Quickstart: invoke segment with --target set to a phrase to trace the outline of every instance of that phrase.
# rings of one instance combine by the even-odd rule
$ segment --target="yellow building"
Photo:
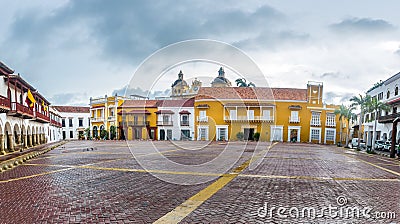
[[[120,139],[127,140],[148,140],[146,139],[157,140],[157,116],[156,114],[159,100],[125,100],[123,104],[118,107],[118,130]]]
[[[200,89],[198,94],[195,99],[195,108],[196,126],[195,135],[198,140],[237,140],[243,138],[246,140],[254,140],[254,133],[260,133],[260,141],[284,141],[307,142],[334,144],[339,140],[339,122],[338,117],[334,113],[337,106],[323,104],[322,97],[323,87],[322,83],[309,82],[306,89],[280,88],[254,87],[204,87]]]
[[[126,98],[121,96],[106,96],[105,97],[93,99],[94,98],[90,98],[90,114],[91,118],[90,119],[91,123],[90,126],[91,132],[91,136],[94,138],[105,137],[101,135],[101,130],[105,130],[109,133],[109,137],[113,139],[113,138],[118,139],[118,132],[116,131],[117,125],[118,127],[117,120],[118,120],[117,109],[123,103]],[[117,136],[112,136],[111,132],[114,129]]]

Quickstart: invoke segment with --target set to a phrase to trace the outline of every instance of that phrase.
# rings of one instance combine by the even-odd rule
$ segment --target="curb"
[[[36,151],[25,154],[8,160],[1,163],[0,164],[0,173],[11,169],[28,161],[29,160],[46,153],[67,143],[68,142],[64,141],[60,143],[50,147],[44,149],[40,151]]]

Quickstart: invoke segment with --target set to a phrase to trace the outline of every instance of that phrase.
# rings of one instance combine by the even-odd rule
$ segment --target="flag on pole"
[[[28,91],[27,96],[25,101],[27,104],[31,109],[33,108],[35,103],[36,103],[36,101],[29,88]]]

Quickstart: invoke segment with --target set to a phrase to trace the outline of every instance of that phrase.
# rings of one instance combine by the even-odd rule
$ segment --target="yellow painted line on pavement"
[[[348,155],[345,153],[341,153],[347,157],[351,158],[364,163],[375,167],[377,168],[393,174],[399,176],[400,176],[400,173],[394,171],[380,166],[370,162],[368,162],[364,160],[358,158],[353,155]]]
[[[265,150],[262,150],[258,155],[253,158],[251,158],[233,170],[233,173],[225,174],[218,179],[217,180],[188,199],[180,205],[154,222],[155,223],[178,223],[196,209],[207,200],[224,187],[230,182],[238,176],[240,172],[241,172],[249,166],[251,162],[256,160],[262,156],[264,152],[269,150],[278,143],[274,143]]]
[[[362,178],[342,177],[322,177],[302,176],[292,176],[272,175],[260,175],[254,174],[256,175],[250,174],[239,174],[238,177],[249,178],[256,178],[277,179],[293,179],[308,180],[323,181],[327,180],[336,181],[365,181],[392,182],[400,182],[400,179],[386,178],[387,179],[381,178]]]
[[[0,181],[0,183],[6,183],[14,181],[22,180],[41,176],[55,173],[69,170],[74,169],[73,167],[69,168],[63,169],[52,171],[50,171],[42,173],[26,176],[16,178],[5,180]]]

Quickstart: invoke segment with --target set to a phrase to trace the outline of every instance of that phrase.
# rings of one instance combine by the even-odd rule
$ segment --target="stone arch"
[[[15,145],[20,145],[21,143],[21,130],[20,126],[16,123],[15,122],[14,127],[13,133],[14,141]]]
[[[13,136],[13,132],[11,126],[9,122],[6,122],[4,126],[4,143],[3,147],[6,149],[4,150],[10,152],[14,151]]]
[[[97,138],[99,136],[98,131],[98,127],[97,126],[93,126],[93,138]]]

